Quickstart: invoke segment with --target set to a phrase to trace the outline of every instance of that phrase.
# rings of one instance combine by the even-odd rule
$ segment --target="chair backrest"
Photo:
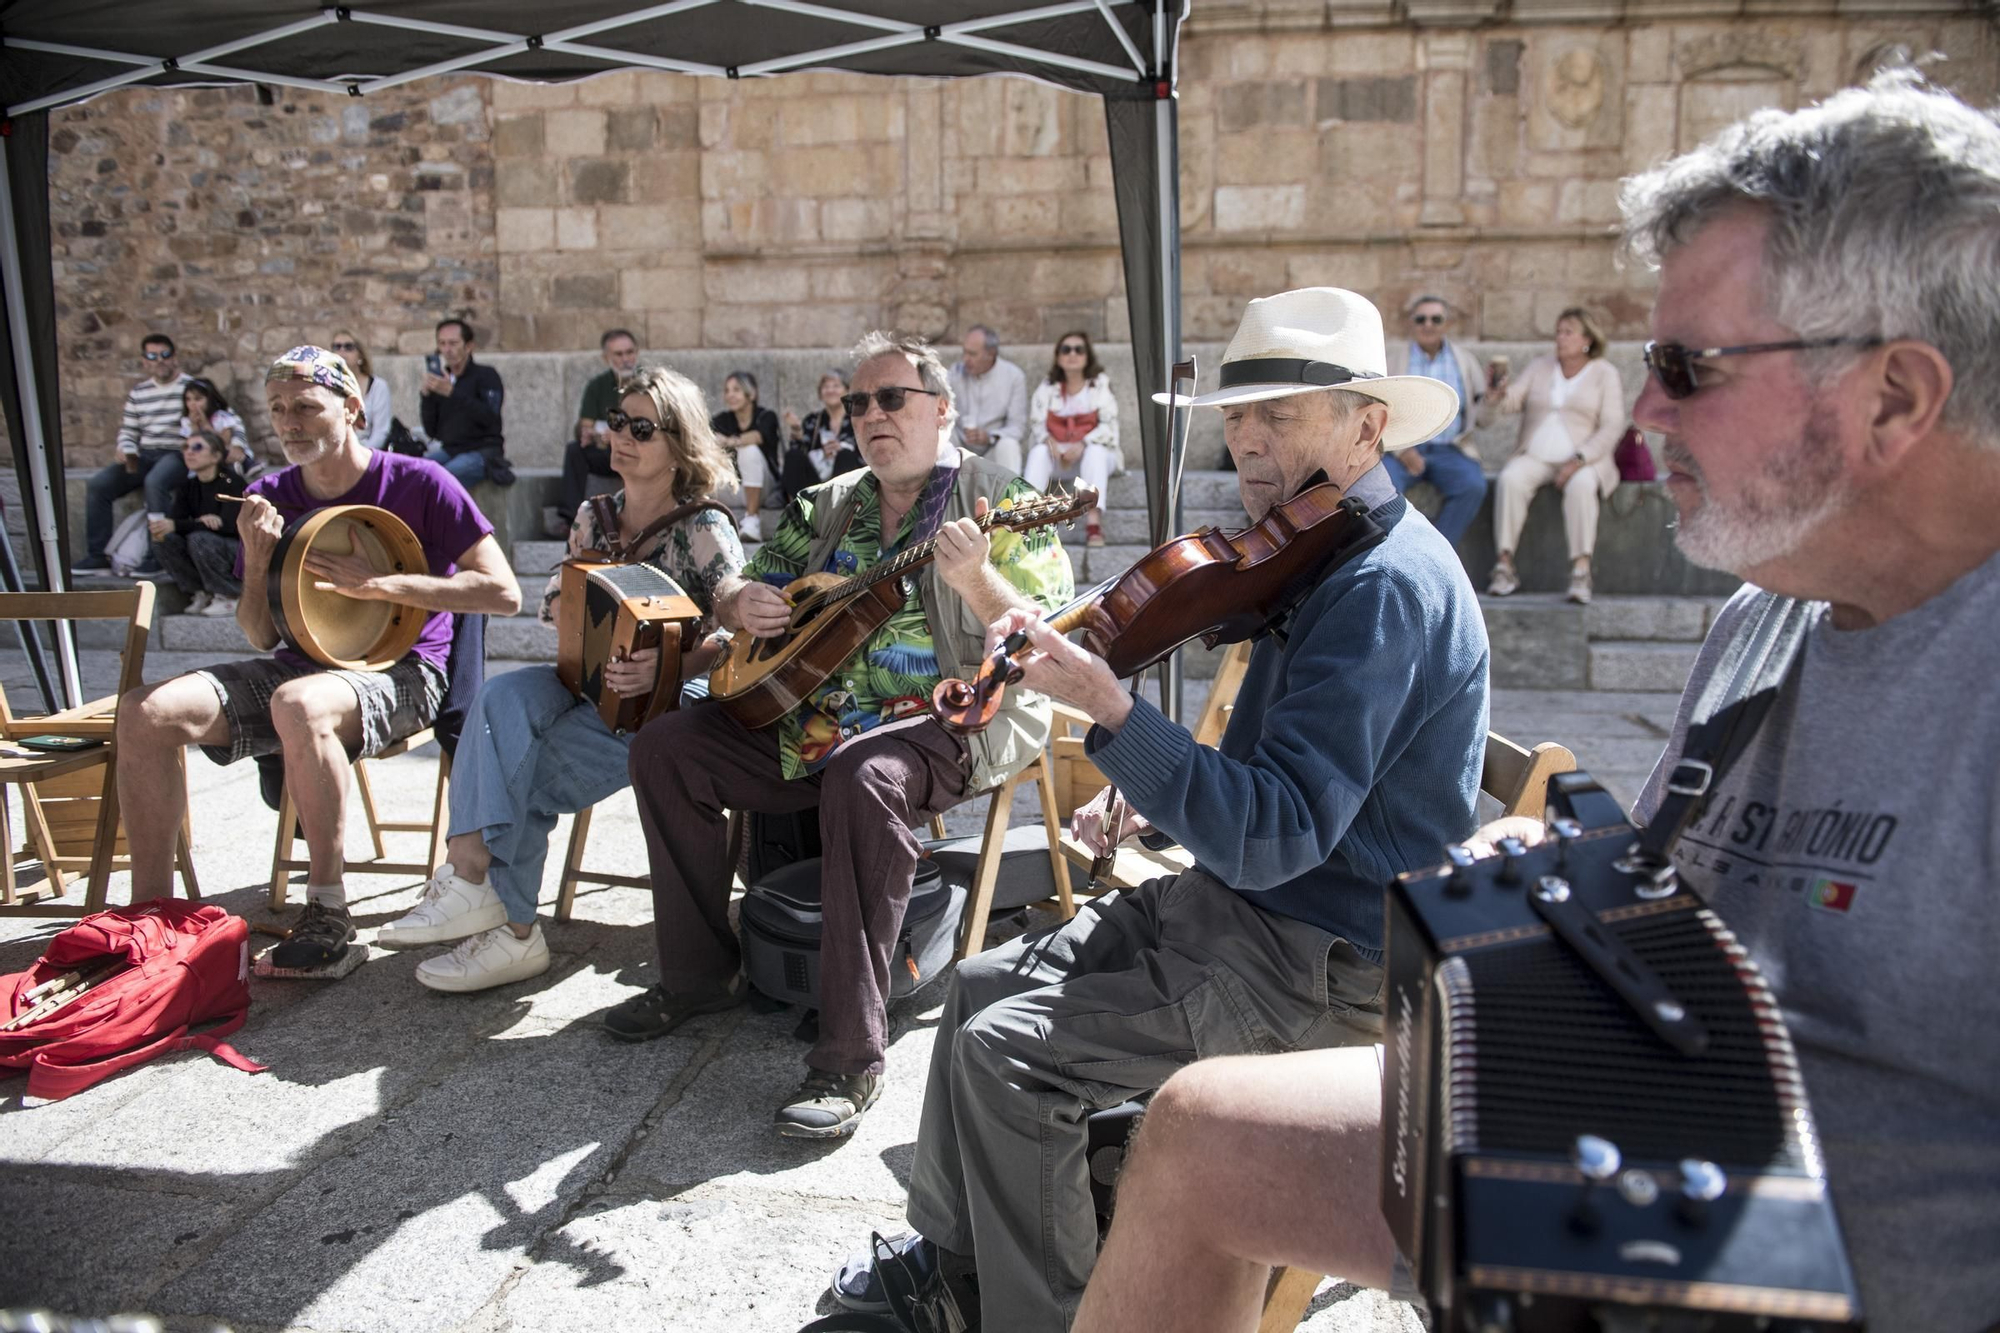
[[[1480,786],[1482,791],[1499,802],[1505,816],[1523,815],[1537,819],[1545,818],[1549,782],[1557,774],[1574,771],[1577,766],[1574,753],[1556,742],[1542,742],[1529,750],[1495,732],[1488,731]]]
[[[485,633],[487,618],[484,614],[461,613],[455,616],[453,638],[447,662],[447,680],[445,696],[433,729],[441,749],[448,756],[455,757],[455,747],[475,698],[483,683],[486,667]]]
[[[0,622],[117,620],[127,624],[116,696],[120,698],[143,682],[143,665],[153,616],[156,590],[153,583],[142,581],[130,588],[105,591],[48,593],[44,592],[0,593]],[[4,690],[0,690],[0,735],[15,736],[17,719],[6,703]],[[37,731],[46,729],[30,718],[24,723]]]

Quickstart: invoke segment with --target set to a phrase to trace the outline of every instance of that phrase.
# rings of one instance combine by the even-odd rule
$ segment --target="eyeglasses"
[[[329,344],[330,349],[336,352],[356,352],[360,351],[358,343],[350,341],[334,341]]]
[[[172,359],[176,353],[169,351],[156,351],[148,350],[142,352],[143,358],[148,361],[156,361]]]
[[[1061,345],[1056,349],[1059,355],[1085,355],[1089,351],[1084,344],[1066,343]]]
[[[1416,314],[1411,317],[1413,324],[1420,326],[1429,325],[1440,326],[1445,323],[1446,318],[1445,314]]]
[[[613,431],[626,432],[635,442],[644,443],[650,441],[656,432],[672,435],[677,434],[677,428],[643,417],[633,417],[617,409],[609,409],[604,416],[605,423]]]
[[[1879,337],[1830,337],[1825,338],[1694,349],[1672,342],[1647,342],[1643,350],[1644,363],[1657,378],[1668,399],[1679,400],[1689,398],[1702,387],[1695,378],[1695,362],[1705,359],[1777,351],[1802,350],[1844,345],[1869,346],[1878,345],[1886,340]]]
[[[866,414],[871,401],[880,406],[885,413],[893,414],[902,410],[909,394],[917,393],[932,396],[940,396],[937,391],[899,386],[888,386],[872,392],[855,392],[843,395],[840,400],[849,416],[858,418]]]

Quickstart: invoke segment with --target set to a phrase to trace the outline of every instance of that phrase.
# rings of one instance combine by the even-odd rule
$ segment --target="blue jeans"
[[[433,446],[425,456],[429,460],[442,464],[458,480],[468,488],[485,478],[487,474],[485,455],[480,450],[470,450],[454,455],[449,455],[443,446]]]
[[[593,706],[570,694],[551,666],[536,665],[488,678],[480,688],[458,744],[451,774],[449,836],[478,831],[493,858],[489,878],[512,923],[534,922],[550,838],[559,816],[584,810],[627,786],[629,737],[619,737],[606,728]]]
[[[86,555],[91,558],[102,558],[114,530],[113,505],[116,499],[143,486],[147,512],[171,513],[175,494],[187,472],[185,461],[177,450],[142,450],[139,455],[140,465],[137,471],[129,470],[122,461],[108,465],[90,476],[86,490]]]
[[[1405,493],[1414,480],[1430,482],[1440,493],[1443,504],[1432,524],[1454,547],[1471,524],[1486,493],[1487,481],[1480,464],[1465,454],[1455,445],[1443,442],[1430,442],[1414,447],[1424,458],[1426,466],[1421,478],[1413,477],[1394,452],[1384,456],[1385,467],[1398,492]]]

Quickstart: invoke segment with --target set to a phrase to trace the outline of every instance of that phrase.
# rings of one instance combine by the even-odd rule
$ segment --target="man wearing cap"
[[[1432,437],[1457,415],[1457,395],[1432,378],[1386,376],[1381,315],[1356,293],[1317,287],[1252,301],[1223,359],[1220,390],[1173,405],[1220,408],[1244,503],[1254,520],[1318,481],[1363,500],[1383,539],[1330,571],[1256,647],[1220,748],[1210,749],[1116,680],[1106,663],[1027,613],[1011,612],[989,628],[988,640],[1024,630],[1033,646],[1022,685],[1079,708],[1094,720],[1086,750],[1133,808],[1109,830],[1105,794],[1077,813],[1075,832],[1098,849],[1150,829],[1192,852],[1195,869],[1093,902],[1066,925],[981,954],[959,965],[937,1034],[907,1212],[918,1234],[895,1243],[907,1264],[935,1273],[970,1325],[1058,1333],[1074,1314],[1097,1251],[1085,1122],[1090,1112],[1150,1093],[1178,1068],[1204,1056],[1376,1042],[1381,1032],[1383,885],[1393,874],[1435,861],[1443,844],[1471,833],[1487,720],[1488,644],[1473,591],[1450,545],[1394,491],[1381,455]],[[849,1263],[836,1280],[835,1296],[854,1308],[879,1308],[883,1298],[865,1264]]]
[[[305,345],[284,354],[267,371],[266,392],[271,421],[291,466],[253,482],[242,506],[239,624],[255,650],[273,655],[196,670],[138,690],[118,708],[119,797],[131,848],[133,902],[167,895],[171,889],[173,843],[187,801],[179,749],[197,744],[217,763],[279,752],[309,848],[308,903],[272,960],[281,968],[319,969],[341,959],[354,935],[342,882],[348,766],[433,722],[443,698],[455,613],[513,615],[519,608],[519,586],[487,523],[458,481],[436,463],[362,445],[363,397],[354,374],[340,355]],[[381,673],[325,668],[281,643],[269,606],[267,574],[272,551],[286,530],[312,512],[340,504],[384,508],[407,524],[422,547],[429,573],[380,573],[360,555],[306,554],[305,571],[344,596],[431,611],[411,652]]]

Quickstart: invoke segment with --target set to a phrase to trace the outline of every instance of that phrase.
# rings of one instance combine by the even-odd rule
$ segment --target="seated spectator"
[[[780,474],[779,443],[779,422],[774,412],[759,405],[757,379],[750,372],[741,370],[730,373],[725,379],[723,393],[725,408],[711,418],[711,427],[720,445],[734,451],[741,482],[746,514],[740,526],[741,536],[752,541],[762,540],[760,510],[767,478]]]
[[[1750,581],[1718,615],[1689,679],[1668,746],[1633,810],[1642,824],[1659,811],[1692,715],[1712,709],[1775,595],[1815,603],[1811,627],[1763,722],[1685,826],[1679,883],[1709,903],[1768,981],[1789,1031],[1870,1328],[1976,1333],[2000,1313],[2000,1037],[1990,1021],[2000,859],[1993,834],[2000,707],[1988,682],[2000,624],[2000,401],[1987,391],[2000,367],[1992,332],[2000,313],[1989,257],[2000,240],[2000,125],[1903,69],[1794,113],[1764,111],[1623,186],[1626,244],[1659,272],[1648,377],[1634,420],[1665,437],[1678,547],[1691,560]],[[1076,1330],[1254,1330],[1267,1266],[1283,1262],[1377,1286],[1409,1284],[1379,1209],[1381,1075],[1375,1052],[1349,1050],[1198,1065],[1170,1082],[1152,1106],[1119,1189],[1119,1206]],[[1794,833],[1852,813],[1884,831],[1880,842]],[[1482,832],[1539,835],[1540,822],[1514,819]],[[1829,883],[1849,896],[1822,904],[1814,890]]]
[[[1087,333],[1079,330],[1064,334],[1058,341],[1049,373],[1035,391],[1029,408],[1028,427],[1033,444],[1027,458],[1024,477],[1036,490],[1046,492],[1052,478],[1067,480],[1079,479],[1101,497],[1086,519],[1086,545],[1103,547],[1102,516],[1108,502],[1109,480],[1119,448],[1117,401]]]
[[[147,513],[166,515],[185,469],[181,456],[180,420],[185,409],[183,389],[191,378],[178,369],[175,345],[169,336],[155,333],[145,337],[141,345],[148,376],[129,392],[115,446],[116,460],[91,476],[86,489],[86,554],[73,568],[79,573],[111,570],[106,548],[114,532],[113,502],[133,490],[144,487]],[[161,574],[149,557],[140,574]]]
[[[365,348],[352,332],[342,331],[336,333],[327,346],[349,364],[362,388],[364,408],[363,423],[358,429],[362,445],[371,450],[379,450],[385,447],[393,418],[390,389],[387,382],[373,375],[371,360]]]
[[[1601,500],[1617,486],[1619,477],[1614,454],[1627,422],[1621,377],[1604,355],[1605,339],[1585,310],[1570,307],[1557,319],[1554,354],[1535,358],[1512,387],[1503,376],[1494,387],[1503,394],[1498,410],[1523,413],[1516,449],[1497,479],[1494,518],[1498,557],[1487,592],[1504,597],[1520,588],[1513,556],[1534,494],[1543,485],[1554,485],[1561,494],[1571,569],[1567,598],[1582,605],[1592,598],[1591,564]]]
[[[950,371],[949,384],[958,413],[953,429],[953,443],[1018,475],[1023,463],[1023,441],[1027,436],[1028,394],[1024,372],[1015,363],[1000,358],[998,335],[985,325],[975,325],[965,333],[962,358]]]
[[[425,457],[444,466],[463,485],[468,488],[503,466],[504,438],[502,427],[504,388],[499,372],[473,360],[475,333],[469,322],[455,317],[442,320],[436,327],[438,367],[424,375],[420,405],[423,427],[433,446]]]
[[[189,597],[186,615],[234,616],[241,583],[235,572],[241,549],[234,506],[224,505],[218,497],[243,495],[245,479],[225,462],[225,445],[213,430],[202,430],[189,437],[182,450],[186,473],[166,518],[149,523],[155,555],[178,589]]]
[[[600,340],[600,350],[607,368],[592,378],[583,390],[572,439],[564,447],[561,490],[548,534],[553,537],[566,537],[589,491],[589,477],[615,477],[608,412],[619,404],[621,384],[636,373],[639,353],[635,336],[623,328],[605,331]]]
[[[1205,746],[1118,680],[1107,663],[1030,612],[1015,609],[988,626],[987,643],[1019,631],[1029,639],[1020,685],[1091,716],[1085,752],[1130,801],[1130,813],[1101,795],[1079,811],[1074,830],[1094,854],[1154,828],[1192,853],[1193,869],[1097,900],[1063,924],[962,960],[950,979],[919,1124],[907,1215],[918,1235],[896,1242],[900,1253],[943,1278],[970,1325],[965,1278],[973,1276],[982,1326],[1011,1333],[1064,1333],[1098,1252],[1085,1143],[1088,1113],[1154,1091],[1183,1065],[1210,1055],[1376,1043],[1382,1031],[1383,884],[1394,874],[1432,863],[1443,845],[1471,833],[1487,720],[1488,643],[1473,590],[1451,548],[1398,497],[1380,465],[1382,454],[1432,437],[1458,406],[1452,390],[1426,377],[1385,375],[1381,315],[1361,295],[1317,287],[1252,301],[1223,358],[1223,389],[1170,403],[1220,409],[1244,507],[1254,522],[1321,479],[1362,502],[1388,535],[1306,588],[1281,635],[1260,636],[1219,749]],[[883,1292],[840,1279],[834,1295],[851,1308],[883,1305]]]
[[[1450,385],[1459,395],[1460,413],[1431,440],[1384,461],[1390,478],[1400,494],[1416,479],[1428,480],[1443,500],[1433,525],[1454,547],[1472,522],[1486,493],[1486,481],[1472,433],[1475,424],[1484,424],[1489,395],[1486,378],[1470,351],[1446,338],[1450,307],[1440,296],[1419,296],[1408,310],[1410,338],[1392,340],[1387,348],[1388,373],[1424,375]]]
[[[536,917],[549,839],[559,816],[584,810],[627,786],[630,737],[607,729],[593,703],[571,694],[550,663],[489,677],[478,693],[462,734],[452,771],[447,861],[427,884],[418,907],[378,932],[379,943],[396,946],[459,942],[416,968],[417,981],[435,991],[476,991],[539,975],[551,960]],[[618,386],[624,394],[604,409],[612,460],[626,486],[608,498],[621,538],[631,541],[655,520],[683,503],[713,497],[732,477],[728,456],[713,440],[702,395],[693,383],[675,372],[648,367]],[[702,510],[653,535],[643,555],[712,617],[715,588],[738,573],[744,557],[730,520],[713,510]],[[659,648],[604,665],[606,684],[619,693],[647,693],[656,674]],[[595,507],[586,504],[569,536],[569,556],[603,547]],[[705,672],[726,641],[716,636],[683,658],[684,677]],[[562,575],[558,570],[543,592],[540,614],[544,624],[557,624]]]
[[[483,516],[460,483],[436,463],[360,446],[357,427],[363,409],[360,387],[347,363],[327,349],[300,345],[277,359],[266,374],[266,406],[290,465],[251,485],[236,523],[243,545],[236,621],[257,654],[150,683],[120,702],[117,715],[118,795],[129,838],[133,903],[164,896],[171,890],[176,833],[188,813],[182,749],[196,743],[219,765],[264,754],[282,754],[309,853],[307,904],[272,957],[281,968],[319,969],[340,960],[356,935],[344,891],[344,834],[352,762],[432,724],[444,700],[455,613],[510,616],[520,608],[519,584]],[[411,606],[428,613],[412,649],[384,671],[326,669],[283,643],[266,595],[271,557],[286,530],[320,508],[364,503],[388,509],[408,525],[422,548],[429,573],[379,573],[361,556],[311,552],[305,568],[340,596]]]
[[[801,420],[788,411],[785,419],[791,435],[780,480],[785,503],[789,504],[793,497],[808,487],[866,466],[856,447],[852,421],[848,418],[842,399],[848,388],[847,378],[840,370],[829,370],[822,375],[816,390],[823,406]]]
[[[254,459],[243,431],[240,418],[231,410],[218,388],[207,378],[192,378],[184,386],[182,401],[184,414],[180,424],[181,437],[185,441],[204,431],[214,432],[224,446],[223,465],[246,476]]]

